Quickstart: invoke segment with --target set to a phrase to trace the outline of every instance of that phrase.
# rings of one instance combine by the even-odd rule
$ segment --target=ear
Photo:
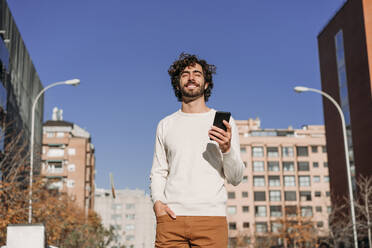
[[[204,90],[206,90],[208,88],[209,84],[209,82],[205,82],[205,85]]]

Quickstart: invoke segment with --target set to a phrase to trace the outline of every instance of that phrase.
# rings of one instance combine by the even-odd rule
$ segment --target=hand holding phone
[[[227,128],[223,122],[223,120],[229,122],[231,115],[231,113],[229,112],[217,111],[215,114],[214,123],[213,121],[213,126],[215,126],[219,128],[225,130],[223,131],[227,131]],[[211,137],[210,140],[212,140]]]

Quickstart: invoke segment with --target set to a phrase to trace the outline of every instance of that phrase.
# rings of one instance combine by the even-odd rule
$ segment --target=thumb
[[[166,209],[166,212],[174,219],[176,219],[176,215],[175,214],[168,206]]]

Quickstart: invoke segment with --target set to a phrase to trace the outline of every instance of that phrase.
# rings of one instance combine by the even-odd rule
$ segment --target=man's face
[[[182,72],[180,76],[180,90],[182,94],[182,96],[187,98],[188,99],[196,99],[204,95],[204,90],[208,87],[208,83],[205,82],[203,72],[201,65],[195,63],[195,65],[186,67]]]

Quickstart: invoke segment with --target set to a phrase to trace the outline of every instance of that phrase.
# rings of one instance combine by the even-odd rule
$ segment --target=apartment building
[[[94,208],[95,153],[94,147],[91,141],[91,134],[77,125],[63,120],[62,115],[62,111],[54,107],[52,119],[43,124],[42,164],[42,176],[53,181],[49,187],[57,189],[62,193],[66,193],[75,201],[78,206],[87,210]]]
[[[117,197],[113,198],[111,190],[100,189],[96,189],[95,198],[95,211],[101,216],[103,224],[106,228],[109,228],[111,224],[114,228],[117,239],[111,247],[114,248],[124,245],[129,248],[153,248],[155,240],[156,221],[154,213],[152,208],[153,206],[151,199],[144,191],[136,189],[137,190],[131,190],[127,189],[114,191]]]
[[[328,213],[330,209],[330,195],[328,169],[324,126],[317,126],[313,125],[305,126],[301,129],[260,129],[260,119],[250,119],[246,121],[236,121],[239,132],[241,147],[241,155],[246,167],[243,180],[237,187],[227,184],[226,188],[228,192],[227,209],[230,243],[236,242],[238,236],[243,238],[246,247],[260,239],[264,239],[268,233],[275,234],[281,227],[277,220],[285,217],[292,218],[296,216],[301,216],[311,221],[317,229],[320,235],[326,235],[328,228]],[[284,241],[278,238],[275,242],[279,245]]]

